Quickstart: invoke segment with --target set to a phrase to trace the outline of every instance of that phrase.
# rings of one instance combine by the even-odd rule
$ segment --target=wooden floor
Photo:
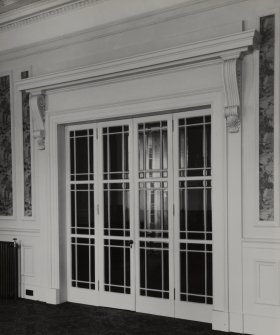
[[[66,303],[59,305],[51,305],[43,303],[20,299],[16,301],[0,301],[0,335],[10,334],[23,335],[88,335],[131,335],[135,334],[142,335],[225,335],[233,335],[233,333],[225,333],[211,330],[211,325],[209,324],[151,315],[114,309],[90,306],[70,303]]]

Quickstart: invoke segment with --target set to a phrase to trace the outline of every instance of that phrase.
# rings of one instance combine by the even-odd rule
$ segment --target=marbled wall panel
[[[0,77],[0,216],[13,216],[13,189],[12,166],[12,149],[11,134],[12,136],[11,127],[11,115],[10,92],[10,78],[8,75]]]
[[[22,119],[23,125],[22,123],[23,129],[23,153],[24,175],[24,216],[28,216],[28,217],[32,216],[32,181],[31,172],[32,174],[31,165],[31,149],[30,126],[30,118],[29,97],[29,93],[25,92],[22,92]],[[28,71],[21,72],[21,78],[24,79],[29,77]]]
[[[275,36],[275,15],[271,15],[260,18],[260,34],[261,38],[260,45],[259,72],[259,217],[261,221],[274,221],[274,80]]]

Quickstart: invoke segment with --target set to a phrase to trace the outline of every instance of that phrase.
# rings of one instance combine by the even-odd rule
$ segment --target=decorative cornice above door
[[[115,61],[99,64],[89,67],[78,68],[74,70],[21,80],[17,85],[18,89],[22,91],[29,91],[34,98],[53,90],[99,82],[103,82],[123,80],[128,77],[137,76],[151,75],[156,71],[163,71],[181,66],[199,66],[203,63],[217,61],[223,63],[223,76],[225,100],[225,112],[226,122],[229,132],[238,132],[240,124],[240,114],[239,109],[240,103],[237,73],[237,67],[238,61],[243,55],[251,50],[256,43],[256,32],[253,30],[204,41],[198,42],[177,47],[144,54]],[[42,114],[32,112],[36,125],[38,120],[37,116]],[[40,121],[40,134],[44,133],[44,124]],[[36,107],[31,109],[36,111]],[[34,104],[35,107],[39,104]],[[36,132],[35,137],[38,137]]]

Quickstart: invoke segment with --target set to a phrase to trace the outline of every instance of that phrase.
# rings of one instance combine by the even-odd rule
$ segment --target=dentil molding
[[[3,32],[22,27],[23,26],[39,22],[50,17],[61,15],[82,8],[90,6],[106,0],[47,0],[43,1],[39,1],[8,12],[0,15],[0,32]],[[221,7],[248,1],[249,0],[188,0],[188,1],[166,8],[152,11],[152,22],[160,21],[193,14]],[[142,13],[133,17],[134,22],[139,20],[144,22],[142,23],[147,26],[147,19],[150,20],[151,14]],[[126,21],[130,22],[129,18],[121,20],[123,24]]]
[[[45,5],[40,2],[32,4],[32,7],[30,6],[23,7],[23,8],[18,10],[16,16],[11,16],[10,20],[8,15],[5,15],[6,18],[4,20],[0,18],[0,32],[8,31],[14,29],[30,24],[35,23],[54,16],[60,15],[95,4],[97,2],[104,1],[102,0],[78,0],[74,1],[58,0],[52,3]],[[31,7],[36,8],[34,13]],[[27,10],[27,13],[24,12]]]
[[[224,111],[227,125],[229,132],[238,132],[240,128],[240,102],[238,82],[238,67],[241,57],[252,49],[256,43],[256,32],[252,30],[208,40],[194,43],[168,49],[161,50],[114,61],[81,68],[68,71],[30,78],[22,80],[16,84],[19,90],[30,92],[30,105],[34,122],[34,135],[38,140],[39,147],[44,150],[44,138],[45,134],[44,121],[44,115],[46,108],[45,94],[53,90],[98,82],[99,83],[111,80],[122,80],[127,77],[132,76],[136,76],[151,75],[156,72],[176,67],[189,65],[194,66],[201,66],[202,63],[218,60],[222,63],[223,71],[224,94],[225,100],[225,107]]]

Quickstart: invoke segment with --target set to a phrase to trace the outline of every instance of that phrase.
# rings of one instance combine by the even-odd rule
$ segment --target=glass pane
[[[140,237],[149,237],[158,238],[162,237],[167,238],[168,236],[168,193],[167,182],[158,182],[152,183],[149,182],[145,183],[139,183],[139,210],[140,232]]]
[[[71,131],[70,134],[70,165],[71,181],[78,181],[93,180],[94,166],[94,159],[93,132],[92,128],[87,130]]]
[[[91,259],[90,263],[91,273],[91,282],[95,282],[95,248],[93,244],[90,249],[91,255],[90,254]],[[94,287],[90,287],[93,289],[94,289]],[[93,241],[92,239],[91,241]]]
[[[206,139],[206,165],[207,167],[211,167],[211,124],[207,124],[205,125]]]
[[[186,264],[187,266],[186,257],[186,253],[185,251],[181,251],[180,254],[180,292],[182,293],[186,293],[187,291],[187,277]]]
[[[128,172],[129,168],[129,159],[128,155],[129,149],[129,134],[128,132],[123,134],[123,144],[124,148],[123,155],[123,171],[124,171]],[[125,178],[124,176],[123,178]]]
[[[139,167],[139,171],[143,171],[144,169],[144,134],[141,132],[139,132],[138,139],[138,155]]]
[[[185,142],[186,134],[186,129],[185,127],[181,127],[180,129],[179,127],[179,169],[185,169],[186,167],[186,140]]]
[[[103,128],[103,163],[104,179],[127,179],[128,177],[129,162],[128,159],[128,141],[129,139],[128,126],[119,126],[117,127]]]
[[[72,286],[75,287],[90,289],[95,289],[95,260],[94,239],[82,238],[71,238],[72,264]]]
[[[120,293],[130,293],[130,248],[129,241],[115,240],[107,240],[107,238],[104,242],[105,268],[105,276],[104,287],[105,291]]]
[[[93,139],[89,138],[89,155],[90,171],[88,172],[93,173],[94,171],[94,154]]]
[[[80,245],[78,245],[77,248],[77,265],[78,263],[77,279],[80,281],[89,281],[89,250],[88,246]]]
[[[112,248],[110,249],[111,255],[111,284],[114,285],[124,285],[124,260],[125,262],[124,253],[122,249],[123,248]]]
[[[212,245],[184,243],[180,243],[180,300],[183,301],[212,304]]]
[[[75,172],[75,145],[74,138],[70,138],[70,170],[71,174],[74,174]]]
[[[108,138],[107,136],[103,136],[103,169],[104,173],[107,173],[109,171],[108,166],[108,160],[109,150],[108,145],[109,141],[108,143]]]
[[[180,232],[184,232],[187,230],[186,227],[187,222],[186,211],[186,190],[183,185],[183,187],[182,187],[179,188],[179,209],[180,227]],[[182,184],[184,185],[184,183],[179,183]]]
[[[76,217],[75,219],[76,211],[76,207],[75,196],[75,192],[71,191],[71,227],[75,227],[76,223]]]
[[[204,295],[205,293],[205,258],[204,253],[196,252],[188,252],[187,257],[187,262],[188,264],[187,268],[188,270],[187,274],[188,278],[188,292],[189,294],[193,294]]]
[[[146,167],[145,165],[146,170],[152,170],[156,169],[159,170],[161,166],[160,165],[160,151],[161,147],[160,136],[160,131],[150,131],[146,133],[145,153],[146,157],[145,162],[146,160]]]
[[[168,249],[168,243],[140,242],[140,295],[162,298],[169,298],[169,278]]]
[[[115,183],[109,184],[104,184],[104,221],[105,235],[118,236],[129,236],[129,189],[128,190],[129,184],[127,183]]]
[[[76,250],[75,244],[72,244],[71,247],[71,252],[72,258],[71,256],[72,260],[71,258],[72,262],[72,280],[76,280],[76,256],[75,252]]]
[[[76,138],[76,172],[77,174],[84,173],[88,173],[88,138],[86,137],[80,137]]]
[[[187,130],[187,167],[190,168],[201,168],[204,166],[203,153],[203,126],[194,126],[192,127],[188,127]]]
[[[212,296],[213,295],[213,291],[212,276],[213,276],[212,269],[212,253],[207,253],[207,260],[206,258],[207,265],[207,269],[206,267],[207,273],[207,294],[208,296]]]
[[[179,150],[179,158],[178,162],[179,168],[179,177],[190,176],[211,176],[211,116],[202,116],[204,117],[199,117],[183,119],[179,120],[178,138]]]
[[[212,233],[212,216],[211,193],[211,181],[209,180],[206,181],[200,180],[198,181],[179,181],[179,206],[180,210],[179,214],[180,222],[180,238],[185,239],[185,238],[192,239],[209,239],[205,233],[207,232]]]
[[[138,125],[138,138],[139,172],[139,178],[152,178],[167,177],[168,160],[167,129],[167,121],[160,121],[162,122],[157,122],[141,124]]]
[[[203,189],[188,189],[187,194],[187,223],[188,231],[204,231],[204,211],[203,204],[204,206],[203,197]]]
[[[94,184],[79,184],[73,185],[72,183],[71,188],[71,227],[84,228],[88,227],[94,228]],[[83,232],[88,234],[88,232]]]
[[[206,229],[208,232],[212,232],[212,206],[211,193],[211,189],[209,188],[207,189],[206,190]]]
[[[109,170],[111,172],[119,172],[123,170],[122,164],[123,148],[122,134],[113,134],[109,136],[110,163]]]
[[[87,227],[89,222],[88,215],[89,210],[88,205],[88,192],[84,191],[82,191],[76,193],[77,205],[77,226],[82,227]]]
[[[165,171],[168,167],[168,154],[167,149],[168,151],[167,134],[167,128],[166,130],[162,130],[162,167]]]

